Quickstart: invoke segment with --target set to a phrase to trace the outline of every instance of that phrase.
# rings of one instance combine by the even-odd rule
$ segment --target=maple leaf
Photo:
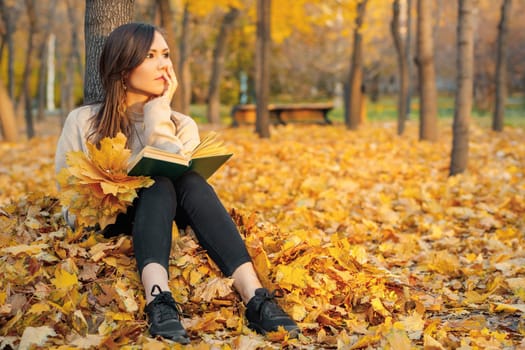
[[[77,348],[83,349],[87,349],[98,348],[98,345],[102,342],[103,338],[101,335],[95,334],[88,334],[85,336],[81,336],[77,334],[76,333],[70,341],[70,344],[76,347]]]
[[[395,350],[411,350],[412,348],[411,342],[410,342],[409,338],[405,332],[401,330],[394,330],[389,334],[387,335],[387,339],[390,346],[389,350],[390,349]]]
[[[70,273],[67,271],[61,268],[57,268],[55,271],[55,277],[52,281],[53,285],[58,289],[68,289],[78,284],[78,280],[76,274],[72,273]]]
[[[117,293],[120,297],[124,305],[125,309],[125,311],[129,313],[134,312],[138,310],[138,306],[136,302],[133,294],[133,290],[129,289],[128,288],[122,280],[118,280],[114,287]]]
[[[38,346],[42,346],[46,343],[48,338],[56,336],[54,329],[48,326],[42,326],[40,327],[28,327],[24,330],[18,349],[22,350],[26,350],[30,349],[34,345]]]
[[[137,189],[151,186],[153,182],[152,178],[141,176],[127,176],[127,167],[131,151],[125,148],[126,138],[123,133],[118,133],[116,137],[112,138],[107,137],[100,141],[100,148],[87,142],[88,154],[78,151],[69,152],[66,157],[68,167],[61,169],[57,176],[57,180],[61,188],[59,195],[62,204],[68,207],[71,214],[76,215],[78,224],[85,227],[94,226],[98,223],[102,229],[115,221],[117,215],[126,211],[128,207],[137,196]]]
[[[202,300],[208,302],[216,298],[220,298],[224,297],[228,295],[232,292],[233,279],[216,277],[210,279],[205,283],[199,285],[195,290],[195,296],[198,300]]]

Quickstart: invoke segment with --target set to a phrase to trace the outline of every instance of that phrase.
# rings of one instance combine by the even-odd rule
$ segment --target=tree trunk
[[[74,92],[74,85],[76,73],[81,76],[81,81],[83,81],[83,71],[82,62],[80,59],[80,47],[77,32],[78,31],[72,30],[71,43],[68,45],[69,49],[65,57],[58,57],[63,60],[62,64],[65,68],[64,76],[60,79],[60,92],[61,90],[60,107],[61,112],[60,124],[62,125],[68,113],[75,107]],[[70,24],[70,28],[77,28],[79,25],[79,18],[74,6],[74,0],[66,0],[67,12],[68,20]]]
[[[3,55],[3,51],[5,46],[5,33],[0,33],[0,65],[2,60]]]
[[[453,136],[450,169],[450,175],[455,175],[462,172],[466,169],[468,160],[469,122],[472,106],[472,102],[474,62],[474,31],[475,15],[477,0],[459,0],[458,14],[457,39],[457,86],[453,127]]]
[[[36,120],[40,121],[44,120],[45,116],[46,96],[46,83],[48,63],[49,44],[51,36],[47,33],[45,33],[43,42],[40,45],[39,51],[40,63],[40,68],[38,74],[38,81],[37,104],[37,109]]]
[[[29,22],[28,45],[26,53],[23,77],[23,92],[20,97],[20,101],[23,101],[24,105],[24,114],[26,125],[26,132],[28,139],[34,138],[35,134],[32,109],[32,97],[30,85],[30,78],[32,70],[32,59],[34,47],[34,37],[37,30],[37,18],[35,10],[35,0],[26,0],[26,9]]]
[[[224,68],[224,58],[226,49],[227,39],[240,12],[237,8],[232,7],[225,15],[222,22],[213,53],[213,58],[211,75],[207,99],[208,100],[207,117],[208,122],[216,125],[220,124],[220,83]]]
[[[391,24],[391,29],[398,59],[399,77],[398,106],[398,112],[397,131],[398,135],[402,135],[404,131],[405,125],[407,107],[406,107],[408,92],[408,82],[409,78],[408,75],[407,62],[405,59],[405,47],[401,36],[400,27],[400,0],[394,0],[393,5],[393,16]]]
[[[504,123],[505,104],[507,96],[507,61],[506,61],[508,29],[508,21],[511,14],[511,0],[503,0],[501,8],[501,15],[498,27],[497,57],[495,83],[496,93],[495,106],[493,114],[492,129],[499,132],[503,131]]]
[[[46,106],[46,94],[47,80],[48,76],[47,73],[50,66],[48,63],[52,64],[54,57],[49,57],[50,53],[55,54],[49,50],[53,47],[49,47],[55,43],[51,43],[52,39],[51,35],[53,24],[51,20],[54,16],[56,5],[56,0],[49,1],[47,17],[48,20],[45,24],[43,39],[40,45],[39,52],[40,62],[40,66],[38,80],[37,107],[37,120],[41,121],[44,119]],[[53,86],[49,87],[53,89]]]
[[[407,81],[408,89],[407,87],[406,106],[406,119],[410,119],[411,107],[411,97],[413,88],[411,83],[413,60],[411,51],[412,43],[412,32],[413,34],[412,25],[412,0],[406,0],[406,37],[405,58],[407,67],[408,83]]]
[[[420,117],[419,136],[419,140],[436,141],[438,137],[437,118],[437,95],[435,77],[432,26],[432,0],[418,0],[417,41],[417,60],[419,76]]]
[[[14,65],[15,54],[14,39],[14,35],[20,11],[17,7],[17,3],[8,5],[5,0],[0,0],[0,13],[5,29],[5,41],[7,45],[7,89],[9,97],[14,101],[15,100],[14,89],[15,84]]]
[[[77,30],[72,29],[77,28],[81,25],[80,17],[78,15],[78,10],[76,9],[75,2],[77,0],[66,0],[67,6],[68,18],[70,22],[71,34],[71,56],[73,60],[73,65],[77,71],[81,78],[81,81],[84,81],[84,71],[85,71],[81,52],[79,35]],[[97,64],[98,69],[98,61]]]
[[[168,46],[170,50],[170,55],[173,62],[173,67],[178,80],[180,76],[178,61],[179,63],[179,56],[176,49],[177,43],[175,32],[174,17],[173,11],[169,0],[156,0],[158,12],[160,19],[160,27],[164,29]],[[172,108],[178,111],[181,111],[181,90],[182,90],[180,82],[171,102]]]
[[[4,141],[11,142],[17,142],[18,138],[18,133],[16,124],[14,107],[2,80],[0,79],[0,106],[3,106],[0,109],[0,118],[1,128],[3,135]]]
[[[357,14],[355,24],[353,39],[353,48],[352,59],[350,67],[348,95],[346,96],[347,102],[347,107],[345,111],[345,118],[347,129],[356,130],[360,124],[363,99],[363,69],[362,46],[362,37],[361,30],[364,19],[367,1],[368,0],[361,0],[357,6]]]
[[[191,94],[191,89],[192,85],[191,80],[191,74],[189,61],[190,45],[190,30],[191,14],[188,8],[189,4],[185,3],[184,9],[179,48],[179,71],[180,77],[179,88],[181,89],[180,94],[180,111],[184,114],[190,114]]]
[[[49,38],[47,57],[46,78],[45,101],[46,99],[45,108],[48,110],[56,110],[55,101],[55,90],[56,72],[55,68],[56,44],[56,35],[52,33]]]
[[[255,59],[256,65],[256,131],[260,138],[270,138],[268,103],[269,105],[269,72],[270,46],[271,42],[270,29],[271,0],[257,0],[257,28],[256,55]]]
[[[84,104],[103,101],[104,93],[99,75],[99,58],[106,39],[110,32],[117,27],[123,24],[131,22],[133,18],[133,10],[134,0],[113,0],[109,2],[104,0],[86,0],[85,21],[85,43],[86,61],[84,85]]]

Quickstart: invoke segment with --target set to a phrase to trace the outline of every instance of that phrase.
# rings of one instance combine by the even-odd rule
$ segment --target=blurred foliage
[[[350,62],[351,34],[354,24],[356,0],[304,1],[284,0],[273,5],[272,22],[272,33],[273,39],[271,63],[271,98],[277,101],[311,101],[331,99],[339,93],[347,79]],[[207,0],[189,1],[176,0],[171,2],[174,11],[176,36],[180,35],[180,27],[184,5],[188,3],[192,12],[190,28],[190,54],[193,103],[204,103],[210,76],[211,56],[220,22],[229,5],[240,7],[241,13],[229,42],[225,62],[225,72],[221,86],[221,102],[230,106],[238,101],[240,73],[245,72],[248,76],[250,95],[253,100],[255,36],[255,0],[244,1],[230,0],[211,1]],[[370,0],[363,29],[364,43],[365,83],[382,94],[390,95],[397,90],[397,69],[394,49],[389,27],[391,18],[391,1]],[[499,16],[499,1],[481,0],[479,4],[479,26],[476,38],[476,67],[475,84],[477,97],[475,101],[479,108],[490,110],[493,97],[494,54]],[[435,56],[438,88],[444,93],[453,92],[455,83],[455,46],[457,3],[448,1],[434,2]],[[53,22],[44,17],[39,18],[40,29],[52,25],[57,36],[56,65],[57,69],[56,96],[58,106],[60,98],[60,82],[64,80],[65,68],[70,57],[71,35],[75,30],[78,35],[80,50],[84,49],[83,26],[74,27],[67,15],[64,3],[58,1]],[[525,61],[521,43],[525,40],[525,22],[519,20],[518,16],[525,8],[525,2],[514,2],[512,17],[509,24],[509,87],[512,92],[523,91]],[[11,2],[16,22],[15,43],[15,96],[20,92],[23,59],[27,41],[27,22],[23,2]],[[136,0],[136,20],[155,21],[154,8],[150,0]],[[7,46],[3,45],[0,60],[0,75],[5,79],[7,72]],[[75,101],[80,103],[82,91],[81,71],[75,74]],[[83,2],[73,2],[78,23],[83,23]],[[50,1],[39,1],[37,5],[40,13],[46,13]],[[32,78],[33,93],[36,94],[36,79],[40,63],[35,66]],[[41,35],[36,35],[36,44],[40,45],[43,39]],[[412,82],[416,81],[415,67],[412,72]],[[416,14],[414,6],[412,13],[414,26]]]

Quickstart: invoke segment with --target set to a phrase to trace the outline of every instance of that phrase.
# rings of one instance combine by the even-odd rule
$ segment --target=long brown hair
[[[128,23],[118,27],[110,33],[104,45],[99,62],[100,77],[105,93],[100,110],[91,118],[92,133],[87,138],[96,145],[105,137],[114,137],[121,131],[127,138],[129,147],[132,137],[132,123],[126,113],[126,79],[130,72],[144,61],[149,51],[153,41],[155,31],[161,32],[158,28],[152,25],[143,23]]]

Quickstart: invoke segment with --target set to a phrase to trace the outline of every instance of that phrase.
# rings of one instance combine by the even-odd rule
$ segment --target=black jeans
[[[251,260],[244,243],[235,224],[217,196],[213,188],[201,176],[194,172],[187,172],[174,182],[165,177],[154,177],[155,182],[151,187],[141,189],[132,206],[128,208],[127,213],[118,215],[115,224],[108,226],[103,232],[105,236],[109,237],[123,233],[132,234],[134,251],[140,275],[145,266],[150,263],[158,263],[165,267],[168,272],[169,259],[172,242],[172,227],[174,219],[179,228],[185,228],[188,224],[193,229],[200,244],[218,266],[225,276],[231,276],[237,267]]]

